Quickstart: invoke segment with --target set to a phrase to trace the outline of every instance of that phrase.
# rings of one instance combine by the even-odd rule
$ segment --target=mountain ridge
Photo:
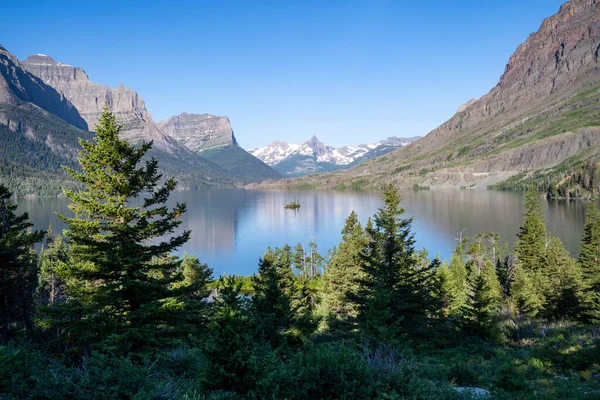
[[[280,179],[282,175],[259,159],[242,149],[239,145],[228,117],[209,114],[195,114],[185,112],[157,123],[159,129],[186,147],[225,170],[233,177],[245,183],[258,182],[268,179]]]
[[[516,188],[532,184],[540,188],[559,182],[587,163],[595,163],[598,157],[598,144],[593,133],[600,124],[600,66],[599,62],[600,40],[600,3],[592,0],[572,0],[562,5],[557,13],[543,21],[538,30],[530,35],[511,55],[498,82],[486,95],[461,107],[455,115],[418,141],[384,156],[360,164],[349,170],[316,177],[265,183],[263,187],[277,186],[324,187],[379,187],[387,181],[403,187],[415,186],[468,188],[505,187],[506,181]],[[571,141],[581,144],[571,146]]]
[[[247,150],[252,154],[286,176],[297,176],[320,172],[347,168],[372,157],[375,152],[387,153],[398,147],[406,145],[413,141],[418,139],[418,137],[405,138],[391,137],[372,144],[349,145],[337,148],[325,145],[314,135],[308,140],[299,144],[275,140],[266,146]]]
[[[116,102],[109,102],[120,93],[130,92],[131,106],[139,105],[140,109],[136,116],[123,120],[123,113],[116,112],[119,122],[124,123],[123,136],[135,143],[143,140],[155,142],[147,156],[159,159],[161,172],[167,176],[175,176],[180,182],[180,189],[208,186],[235,186],[234,182],[226,177],[227,172],[209,161],[198,156],[158,131],[146,110],[142,100],[132,91],[122,87],[113,92],[110,88],[92,83],[81,69],[55,61],[49,56],[41,55],[31,56],[25,64],[1,46],[0,58],[0,129],[3,134],[0,140],[3,148],[11,150],[0,167],[0,179],[9,183],[12,190],[19,196],[38,195],[58,195],[61,191],[61,185],[69,181],[61,166],[66,165],[73,167],[79,150],[78,138],[89,140],[93,137],[89,132],[90,113],[81,115],[79,110],[85,111],[85,89],[77,98],[76,90],[68,87],[75,81],[83,82],[84,88],[91,87],[104,95],[94,98],[95,111],[102,109],[105,101],[115,108]],[[127,109],[123,102],[119,110]]]

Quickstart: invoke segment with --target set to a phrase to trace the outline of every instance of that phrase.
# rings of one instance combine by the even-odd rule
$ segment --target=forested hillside
[[[91,133],[75,128],[58,118],[35,107],[0,104],[0,114],[7,124],[0,124],[0,181],[5,183],[18,197],[33,194],[44,196],[54,196],[61,191],[61,187],[68,178],[62,167],[64,165],[73,167],[76,163],[75,158],[79,147],[78,138],[88,139],[92,137]]]

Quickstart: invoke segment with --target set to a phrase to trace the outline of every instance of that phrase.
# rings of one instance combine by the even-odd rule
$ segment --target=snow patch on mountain
[[[405,138],[393,137],[370,144],[350,145],[338,148],[325,145],[314,135],[310,140],[299,144],[275,141],[266,146],[247,150],[253,155],[269,165],[276,168],[283,163],[289,164],[294,160],[293,165],[286,165],[284,171],[282,166],[279,171],[289,175],[308,174],[330,169],[338,169],[349,166],[377,150],[381,150],[382,153],[388,152],[398,147],[405,146],[418,138]]]

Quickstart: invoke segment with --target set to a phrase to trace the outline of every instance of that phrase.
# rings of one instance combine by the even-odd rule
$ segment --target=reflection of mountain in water
[[[172,205],[177,201],[186,202],[187,210],[181,228],[193,231],[190,240],[180,249],[180,253],[188,253],[197,255],[201,260],[209,261],[219,257],[230,259],[235,247],[236,233],[240,215],[247,206],[247,202],[242,198],[246,192],[241,190],[229,190],[223,191],[178,192],[172,195]]]
[[[275,247],[301,242],[305,245],[314,238],[323,254],[338,244],[345,219],[355,209],[363,225],[382,205],[378,194],[347,191],[253,191],[228,189],[218,190],[174,192],[168,206],[172,206],[178,201],[187,203],[188,210],[183,218],[182,229],[192,229],[191,240],[180,249],[179,254],[186,252],[196,255],[214,269],[216,275],[227,274],[248,275],[256,272],[259,258],[268,246]],[[414,217],[413,228],[417,249],[427,248],[433,258],[437,252],[443,259],[448,259],[462,230],[465,236],[473,237],[476,233],[493,231],[501,234],[503,243],[514,243],[524,210],[522,194],[491,191],[450,191],[436,190],[415,192],[409,190],[404,192],[405,217]],[[551,201],[543,203],[549,231],[560,238],[573,256],[577,256],[584,222],[585,201]],[[49,221],[53,222],[55,233],[60,233],[65,225],[53,214],[57,211],[69,215],[67,199],[19,199],[19,212],[28,211],[36,229],[46,229]],[[302,207],[296,212],[283,208],[296,196]]]

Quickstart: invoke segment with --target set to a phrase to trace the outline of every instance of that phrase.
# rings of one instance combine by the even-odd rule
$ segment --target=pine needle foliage
[[[44,236],[44,231],[31,231],[32,225],[26,212],[18,216],[16,212],[17,206],[11,202],[12,193],[4,185],[0,184],[0,341],[6,341],[14,338],[15,331],[22,329],[33,330],[32,316],[34,309],[34,295],[37,284],[37,276],[36,255],[33,249],[34,244],[41,241]]]
[[[67,301],[58,306],[48,324],[63,324],[69,327],[63,339],[77,346],[101,345],[106,349],[127,351],[171,345],[199,328],[194,321],[197,310],[189,307],[199,302],[189,303],[184,301],[189,293],[197,292],[205,282],[201,280],[185,285],[180,260],[169,255],[189,239],[190,231],[175,233],[181,222],[180,217],[186,212],[186,205],[177,203],[171,210],[166,205],[169,195],[177,185],[173,179],[163,180],[158,171],[158,161],[144,158],[153,145],[144,141],[138,148],[118,136],[122,128],[106,106],[97,125],[95,139],[90,141],[80,140],[82,150],[78,159],[81,169],[65,168],[69,175],[82,186],[81,190],[64,190],[75,216],[58,215],[68,225],[66,240],[71,252],[70,266],[63,271]]]

